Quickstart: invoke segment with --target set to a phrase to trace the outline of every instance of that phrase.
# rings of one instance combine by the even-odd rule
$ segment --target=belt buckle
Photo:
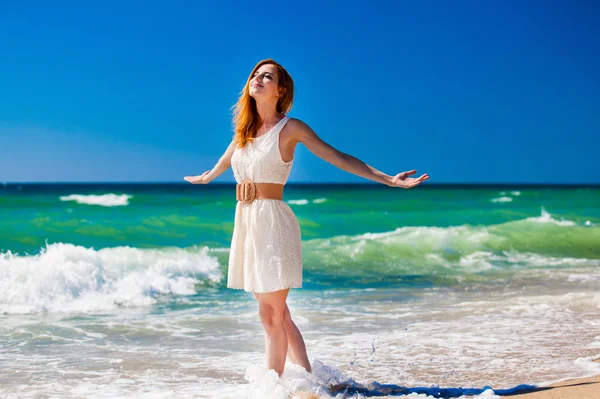
[[[255,183],[250,179],[246,179],[241,183],[240,188],[239,199],[246,204],[250,204],[255,200],[257,194],[256,189]]]

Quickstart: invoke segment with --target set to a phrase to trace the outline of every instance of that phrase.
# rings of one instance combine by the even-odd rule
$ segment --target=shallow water
[[[310,379],[289,363],[282,380],[272,381],[264,369],[264,336],[252,294],[225,288],[228,242],[232,229],[234,199],[229,186],[131,185],[38,185],[0,185],[0,391],[3,397],[187,397],[228,398],[246,397],[266,389],[277,398],[277,389],[305,389],[325,395],[332,382],[353,381],[376,392],[372,382],[410,387],[491,388],[496,390],[600,373],[592,359],[600,356],[600,202],[600,189],[591,187],[425,187],[403,191],[369,186],[291,186],[285,197],[300,221],[303,235],[304,288],[290,291],[288,302],[317,371]],[[480,397],[493,397],[490,390]]]

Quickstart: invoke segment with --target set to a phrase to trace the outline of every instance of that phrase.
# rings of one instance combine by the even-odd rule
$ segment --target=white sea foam
[[[395,230],[378,233],[366,233],[353,236],[339,236],[328,239],[322,240],[324,243],[340,241],[355,241],[372,240],[386,242],[384,243],[396,242],[400,239],[405,240],[414,246],[416,242],[420,241],[425,244],[426,242],[442,244],[447,244],[447,240],[452,237],[460,238],[472,244],[480,244],[491,238],[492,232],[496,226],[485,226],[481,227],[464,225],[458,226],[439,227],[435,226],[409,226],[396,228]],[[542,206],[541,211],[541,216],[512,221],[504,223],[504,225],[513,224],[517,224],[525,222],[544,223],[551,223],[562,226],[573,226],[577,223],[567,220],[556,220]]]
[[[247,368],[245,378],[249,381],[248,388],[248,399],[301,399],[305,398],[316,399],[358,399],[365,396],[359,394],[349,395],[342,393],[332,393],[330,389],[334,386],[346,384],[350,387],[359,386],[364,387],[347,376],[336,367],[316,359],[311,365],[313,373],[308,373],[303,367],[287,362],[281,377],[273,370],[269,370],[265,367],[254,364]],[[500,399],[491,389],[487,389],[479,395],[460,396],[463,398]],[[434,396],[425,394],[410,393],[401,397],[414,398],[434,398]],[[397,395],[389,396],[383,396],[377,386],[370,389],[380,397],[398,397]],[[430,389],[435,392],[435,386]]]
[[[502,196],[504,197],[493,198],[492,197],[491,202],[512,202],[514,198],[510,197]]]
[[[129,199],[133,197],[132,195],[124,194],[119,195],[111,193],[110,194],[96,195],[85,195],[73,194],[66,196],[61,196],[60,199],[62,201],[74,201],[80,204],[91,205],[96,205],[109,207],[118,206],[125,206],[129,204]]]
[[[37,255],[15,255],[9,252],[0,254],[0,313],[66,312],[71,311],[86,312],[111,309],[119,307],[145,306],[157,302],[156,296],[163,294],[190,295],[195,293],[194,285],[199,281],[207,279],[218,281],[221,277],[217,260],[208,255],[208,248],[186,250],[177,248],[157,249],[142,249],[127,247],[106,248],[97,250],[71,244],[56,243],[48,245]]]
[[[311,201],[310,201],[307,199],[288,200],[287,202],[290,204],[295,205],[306,205],[310,202],[317,204],[325,202],[328,199],[324,198],[318,198]]]
[[[349,314],[355,314],[360,322],[347,323],[347,328],[354,330],[341,341],[339,335],[321,335],[318,340],[310,340],[308,346],[326,363],[343,365],[346,376],[365,381],[365,374],[378,374],[377,380],[381,383],[395,383],[401,381],[412,386],[427,386],[435,381],[446,386],[469,385],[479,387],[490,383],[495,388],[508,388],[522,383],[546,384],[564,376],[575,377],[600,373],[600,364],[592,362],[593,358],[579,355],[594,352],[595,333],[600,325],[597,318],[600,295],[593,293],[572,293],[563,295],[549,295],[526,297],[502,297],[501,293],[487,300],[464,300],[464,295],[426,295],[426,303],[413,303],[410,307],[416,314],[402,321],[382,316],[406,310],[393,304],[376,303],[363,311],[359,305],[342,313],[336,310],[347,298],[334,298],[312,305],[316,308],[326,306],[332,326]],[[343,328],[338,325],[338,332]]]
[[[510,191],[509,193],[514,196],[520,196],[522,192],[514,190],[516,191]],[[501,191],[497,194],[501,196],[506,196],[507,194],[507,192],[505,191]]]
[[[423,299],[404,303],[393,300],[399,292],[368,291],[372,298],[353,292],[333,290],[291,296],[289,303],[296,323],[304,335],[313,370],[309,376],[301,367],[287,363],[283,375],[279,377],[264,367],[264,348],[263,333],[255,303],[231,299],[216,307],[197,306],[171,312],[119,312],[110,317],[62,319],[45,315],[43,319],[8,318],[0,328],[0,339],[11,349],[0,360],[0,373],[18,370],[20,375],[0,384],[0,397],[12,397],[54,394],[66,398],[86,397],[107,398],[120,397],[193,398],[233,399],[251,397],[288,399],[292,393],[306,392],[323,399],[357,399],[362,396],[329,393],[332,386],[353,381],[378,390],[374,382],[412,387],[477,388],[491,387],[496,391],[522,384],[535,384],[600,373],[600,365],[592,362],[597,352],[600,295],[594,292],[525,296],[528,292],[507,296],[503,291],[490,294],[423,290]],[[477,398],[496,398],[494,391],[487,390]],[[414,393],[405,397],[429,398]],[[46,379],[38,379],[42,370]]]
[[[475,272],[493,269],[496,267],[490,261],[493,256],[491,253],[483,251],[478,251],[473,253],[465,255],[460,258],[459,263],[462,269],[466,269],[472,272]]]
[[[306,199],[300,199],[298,200],[290,200],[286,201],[290,204],[295,205],[304,205],[308,204],[309,201]]]
[[[551,214],[546,211],[544,207],[542,207],[541,212],[541,216],[528,218],[526,220],[535,222],[544,223],[551,223],[562,226],[571,226],[576,225],[576,223],[572,221],[566,220],[559,220],[553,219]]]

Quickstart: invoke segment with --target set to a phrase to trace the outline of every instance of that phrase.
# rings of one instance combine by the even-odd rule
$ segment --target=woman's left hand
[[[391,187],[412,188],[418,185],[424,181],[429,179],[429,174],[424,174],[417,178],[409,178],[408,176],[416,173],[416,170],[409,170],[411,171],[402,172],[392,177],[388,185]]]

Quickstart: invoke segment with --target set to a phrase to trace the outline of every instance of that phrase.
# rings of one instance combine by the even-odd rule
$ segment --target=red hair
[[[249,95],[249,86],[254,74],[262,65],[269,64],[274,65],[278,72],[278,86],[282,91],[282,95],[278,100],[276,107],[277,112],[285,114],[291,110],[293,101],[293,81],[290,75],[282,66],[272,59],[266,59],[261,61],[254,67],[249,76],[237,102],[234,107],[234,129],[235,133],[234,137],[239,149],[252,140],[262,123],[258,114],[255,99]]]

